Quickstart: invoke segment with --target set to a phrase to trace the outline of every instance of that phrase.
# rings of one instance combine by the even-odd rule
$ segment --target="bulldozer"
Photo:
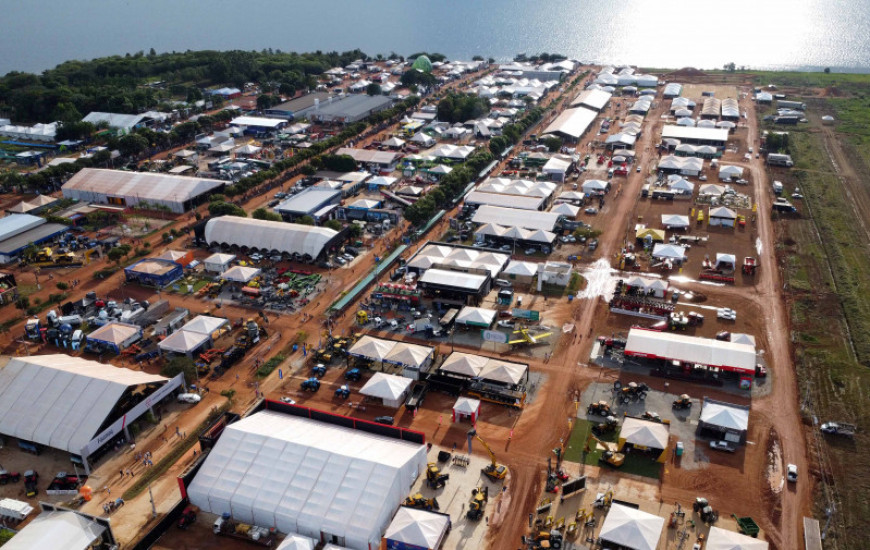
[[[440,508],[436,498],[425,498],[422,494],[418,493],[406,498],[403,504],[405,506],[429,511],[441,509]]]
[[[690,396],[687,394],[681,394],[678,399],[674,400],[672,404],[672,408],[677,410],[690,409],[692,406],[692,402]]]
[[[449,474],[442,474],[436,463],[428,463],[426,474],[426,484],[431,489],[438,489],[445,486],[447,481],[449,478]]]
[[[469,508],[466,514],[467,519],[477,521],[483,517],[485,507],[488,500],[488,488],[484,487],[485,488],[476,488],[472,490],[472,495],[469,504]]]
[[[707,499],[702,497],[697,497],[693,505],[693,511],[698,514],[700,518],[704,523],[711,524],[715,523],[718,519],[719,515],[710,505]]]
[[[563,536],[561,532],[555,529],[548,531],[540,531],[535,534],[531,548],[535,550],[547,550],[551,549],[556,550],[561,549],[563,544]]]
[[[607,402],[603,400],[595,403],[590,403],[587,409],[587,414],[591,415],[596,414],[601,416],[606,417],[611,415],[611,410],[610,406]]]
[[[490,447],[477,433],[475,429],[471,429],[469,434],[480,441],[488,452],[491,459],[491,464],[480,471],[493,481],[499,481],[505,479],[508,471],[506,466],[497,463],[495,455]]]
[[[599,436],[609,433],[611,433],[615,431],[618,425],[617,419],[613,416],[608,416],[603,422],[595,425],[592,428],[593,433]]]

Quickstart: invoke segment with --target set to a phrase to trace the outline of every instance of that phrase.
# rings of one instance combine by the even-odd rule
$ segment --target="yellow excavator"
[[[599,444],[604,449],[599,459],[599,460],[617,468],[622,466],[625,460],[625,454],[618,452],[617,444],[602,441],[590,432],[589,436],[586,443],[586,448],[587,452],[591,452],[593,448],[592,440],[596,442],[596,448]]]
[[[491,464],[481,470],[483,474],[490,478],[491,480],[496,481],[505,480],[508,471],[506,466],[497,463],[495,455],[490,447],[477,433],[475,429],[472,429],[470,435],[480,441],[489,454],[491,459]]]

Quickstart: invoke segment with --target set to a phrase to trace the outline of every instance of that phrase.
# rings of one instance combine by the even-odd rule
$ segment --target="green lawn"
[[[577,419],[571,433],[565,452],[564,460],[572,462],[578,462],[588,465],[611,468],[605,464],[601,464],[599,460],[601,451],[584,452],[585,443],[590,432],[595,423],[582,419]],[[661,478],[662,464],[656,462],[650,458],[639,453],[628,453],[623,466],[617,470],[626,473],[656,479]],[[616,442],[618,437],[618,431],[599,437],[602,441],[611,442]]]

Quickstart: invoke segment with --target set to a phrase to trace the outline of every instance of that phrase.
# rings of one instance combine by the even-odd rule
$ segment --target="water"
[[[406,56],[421,50],[440,52],[453,59],[468,59],[474,55],[491,56],[502,62],[519,53],[559,52],[589,62],[628,63],[649,67],[675,67],[720,68],[729,61],[752,68],[814,70],[829,67],[837,71],[870,72],[870,2],[850,0],[729,0],[715,3],[708,0],[440,0],[255,0],[247,3],[222,0],[68,0],[4,1],[0,26],[0,75],[12,70],[41,71],[69,59],[82,59],[141,51],[183,51],[189,49],[280,49],[284,51],[347,50],[358,48],[370,54],[395,52]]]

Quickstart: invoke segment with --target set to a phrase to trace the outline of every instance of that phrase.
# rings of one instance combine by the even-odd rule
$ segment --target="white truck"
[[[839,435],[849,437],[853,437],[857,430],[857,425],[840,422],[825,422],[820,426],[820,430],[824,433],[830,435]]]

